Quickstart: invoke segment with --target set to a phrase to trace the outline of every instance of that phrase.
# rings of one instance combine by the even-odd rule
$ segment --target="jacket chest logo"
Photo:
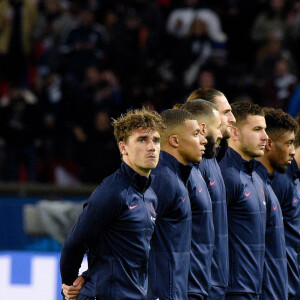
[[[251,192],[246,193],[245,191],[245,196],[246,198],[250,196]]]
[[[135,205],[133,206],[129,206],[130,211],[131,210],[137,207],[139,205]]]

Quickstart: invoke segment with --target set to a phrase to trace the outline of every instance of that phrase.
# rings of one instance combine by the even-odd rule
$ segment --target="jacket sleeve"
[[[115,197],[111,194],[112,188],[106,185],[102,185],[97,188],[84,205],[83,211],[79,217],[77,223],[67,238],[62,249],[60,261],[60,267],[62,282],[68,285],[72,285],[74,280],[78,277],[78,272],[82,262],[83,257],[87,249],[91,249],[97,242],[99,236],[112,219],[117,215],[120,208],[121,201],[121,197]]]

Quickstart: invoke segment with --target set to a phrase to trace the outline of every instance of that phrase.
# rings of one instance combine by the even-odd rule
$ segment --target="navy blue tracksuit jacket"
[[[228,254],[228,233],[227,214],[226,193],[224,181],[218,164],[216,158],[208,159],[204,158],[199,165],[200,170],[208,188],[211,197],[212,203],[213,221],[215,233],[215,238],[212,263],[211,268],[211,288],[209,292],[209,298],[214,299],[222,298],[225,294],[227,288],[228,282],[229,259]]]
[[[210,289],[211,281],[211,269],[212,257],[214,242],[214,230],[212,212],[212,205],[210,196],[205,182],[201,174],[198,165],[193,166],[187,185],[190,197],[192,214],[192,230],[191,253],[190,269],[188,287],[188,299],[206,299],[207,296]]]
[[[85,204],[77,223],[65,241],[61,254],[60,266],[62,282],[70,286],[77,277],[84,253],[88,252],[88,264],[87,281],[80,293],[94,299],[145,299],[147,291],[147,272],[151,238],[154,228],[156,215],[155,210],[158,198],[150,187],[151,179],[140,175],[123,162],[120,169],[105,179],[96,189]]]
[[[265,244],[265,258],[263,282],[262,293],[260,299],[265,300],[286,300],[288,296],[287,283],[287,267],[286,250],[282,212],[278,199],[273,190],[271,184],[274,174],[268,174],[267,170],[261,163],[256,170],[256,171],[266,184],[268,195],[266,192],[266,197],[268,198],[267,205],[267,216]]]
[[[300,173],[296,162],[294,159],[291,166],[289,166],[286,174],[281,174],[277,173],[275,177],[272,181],[272,187],[277,196],[281,206],[283,217],[285,233],[286,249],[288,268],[288,291],[289,299],[300,299],[300,258],[300,181],[299,183]]]
[[[161,151],[160,159],[157,167],[151,172],[155,175],[152,186],[158,198],[157,217],[155,230],[151,242],[151,247],[149,265],[149,286],[147,299],[153,300],[158,299],[187,300],[187,294],[188,278],[190,261],[191,239],[191,221],[192,223],[190,201],[186,185],[192,166],[186,166],[178,162],[176,158],[166,152]]]
[[[229,147],[224,157],[220,163],[220,166],[225,184],[228,210],[229,258],[229,280],[226,295],[235,294],[251,294],[255,297],[261,293],[265,247],[266,213],[265,184],[255,170],[259,163],[255,160],[245,161],[236,151]]]

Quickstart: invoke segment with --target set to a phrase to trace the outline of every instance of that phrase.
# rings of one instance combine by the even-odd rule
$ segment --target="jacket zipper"
[[[147,240],[146,237],[147,231],[149,224],[149,215],[146,203],[145,202],[145,192],[143,192],[142,197],[143,202],[145,210],[147,217],[147,225],[144,233],[144,237],[145,245],[147,244]],[[140,280],[139,282],[139,286],[142,292],[143,292],[140,286]],[[144,294],[145,295],[145,299],[146,299],[146,295]]]
[[[260,199],[259,194],[256,187],[254,183],[253,177],[253,173],[251,173],[251,181],[254,187],[256,194],[258,198],[258,200]],[[262,205],[261,204],[259,200],[260,212],[260,216],[262,228],[261,226],[262,229],[264,225],[263,222],[261,212]],[[264,201],[265,203],[265,198]],[[266,204],[265,205],[266,207]]]

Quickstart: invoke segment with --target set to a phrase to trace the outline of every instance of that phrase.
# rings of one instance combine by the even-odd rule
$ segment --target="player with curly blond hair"
[[[130,111],[113,121],[114,132],[122,157],[121,167],[113,174],[103,180],[83,206],[83,211],[72,231],[65,241],[61,254],[60,267],[63,286],[63,293],[66,299],[144,299],[147,293],[148,261],[150,246],[150,241],[154,228],[156,216],[157,197],[150,186],[152,179],[150,173],[158,164],[160,149],[160,134],[164,129],[164,125],[158,113],[149,110],[143,109]],[[85,252],[88,257],[88,270],[83,277],[77,275]]]

